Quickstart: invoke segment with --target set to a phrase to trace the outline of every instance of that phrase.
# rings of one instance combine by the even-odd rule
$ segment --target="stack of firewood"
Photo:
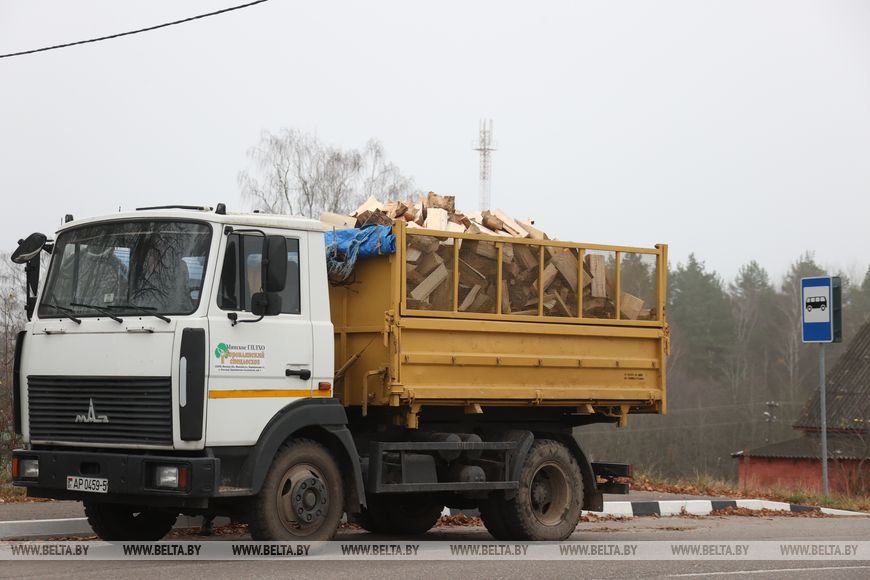
[[[383,204],[372,196],[349,216],[324,212],[320,218],[326,228],[358,228],[369,224],[390,225],[403,220],[409,229],[427,229],[442,232],[474,233],[502,237],[502,269],[501,310],[502,314],[539,315],[539,283],[543,284],[543,312],[546,316],[577,317],[581,282],[577,249],[510,242],[514,239],[546,240],[551,239],[530,220],[515,220],[500,210],[464,214],[456,210],[454,196],[444,196],[431,192],[414,203],[410,201],[389,201]],[[459,279],[458,312],[496,313],[498,268],[498,250],[495,241],[465,240],[433,235],[409,235],[405,253],[407,264],[407,302],[410,309],[453,311],[454,241],[459,245],[458,275]],[[616,318],[614,253],[587,251],[583,261],[582,292],[583,316],[591,318]],[[642,298],[623,292],[620,297],[621,319],[654,319],[654,313]],[[539,282],[541,250],[544,258],[543,280]]]

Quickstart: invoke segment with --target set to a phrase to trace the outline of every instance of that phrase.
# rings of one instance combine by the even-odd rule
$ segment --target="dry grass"
[[[54,501],[49,499],[27,497],[24,488],[16,487],[9,483],[0,483],[0,504],[11,503],[32,503]]]

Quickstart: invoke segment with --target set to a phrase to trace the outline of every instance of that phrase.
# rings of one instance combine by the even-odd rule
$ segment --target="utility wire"
[[[111,35],[52,46],[12,53],[4,54],[0,55],[0,59],[26,55],[85,44],[98,42],[160,29],[237,10],[263,3],[269,0],[256,0],[248,3],[231,7],[208,13],[202,14],[187,18],[140,29],[115,34]]]

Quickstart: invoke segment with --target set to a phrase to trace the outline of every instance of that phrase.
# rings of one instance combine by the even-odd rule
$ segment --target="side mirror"
[[[41,233],[36,232],[24,239],[19,241],[18,248],[12,253],[11,260],[17,264],[24,264],[38,256],[40,252],[47,243],[47,236]]]
[[[288,257],[286,239],[282,236],[266,236],[263,243],[262,276],[264,291],[268,293],[280,292],[285,288]]]
[[[17,264],[25,264],[26,292],[25,312],[28,320],[31,320],[36,304],[36,296],[38,291],[40,272],[40,253],[47,244],[47,237],[43,234],[37,232],[20,241],[18,247],[12,254],[11,261]]]
[[[251,298],[251,311],[254,316],[272,316],[281,313],[282,300],[280,294],[273,292],[259,292],[253,294]]]

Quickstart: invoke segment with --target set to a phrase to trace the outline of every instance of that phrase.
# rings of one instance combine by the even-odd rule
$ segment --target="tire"
[[[444,508],[443,504],[418,495],[386,496],[379,495],[367,498],[367,507],[359,516],[358,521],[361,526],[370,532],[397,535],[419,535],[425,533],[435,525],[439,519]]]
[[[361,513],[357,514],[355,517],[354,522],[361,526],[365,530],[372,533],[384,534],[389,533],[381,521],[375,518],[370,508],[372,504],[368,499],[367,501],[367,507],[362,509]]]
[[[344,511],[343,498],[343,484],[340,470],[335,460],[325,447],[313,440],[297,439],[284,444],[277,453],[260,491],[252,500],[249,518],[249,528],[252,539],[267,541],[326,541],[332,539],[337,529]]]
[[[89,524],[100,539],[107,541],[156,541],[161,539],[173,528],[178,516],[177,512],[160,510],[153,508],[141,508],[116,504],[94,503],[85,501],[84,506],[85,513]]]
[[[583,496],[583,485],[582,476],[578,463],[569,449],[558,441],[542,439],[534,442],[524,462],[519,479],[519,487],[514,498],[508,500],[496,497],[487,509],[498,510],[502,518],[507,539],[527,541],[560,541],[569,537],[575,530],[581,516]]]
[[[511,535],[506,525],[502,511],[504,499],[500,500],[493,498],[481,503],[479,509],[481,518],[484,525],[488,531],[495,539],[504,541],[511,539]]]

